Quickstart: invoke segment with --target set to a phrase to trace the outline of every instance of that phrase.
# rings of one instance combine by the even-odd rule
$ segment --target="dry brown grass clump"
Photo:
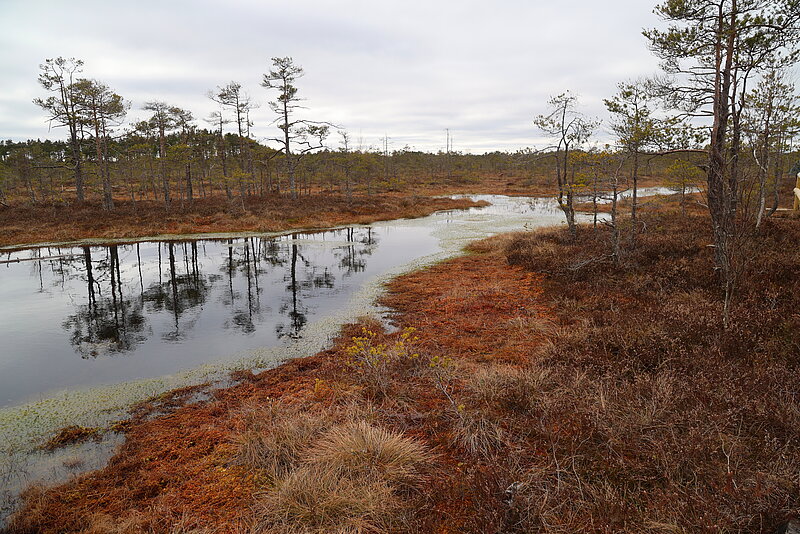
[[[433,456],[422,443],[386,429],[371,425],[363,421],[359,421],[337,426],[327,432],[309,448],[304,456],[305,463],[321,472],[328,472],[349,477],[382,479],[393,485],[417,485],[422,474],[421,468],[431,463]]]
[[[468,386],[477,401],[486,405],[504,411],[518,411],[530,413],[537,407],[546,393],[552,389],[552,374],[550,370],[530,364],[525,366],[497,365],[477,370],[468,381]]]
[[[380,532],[392,527],[397,515],[399,506],[397,497],[386,483],[379,480],[362,481],[325,472],[318,473],[306,466],[278,480],[274,488],[264,494],[257,503],[255,513],[259,521],[257,530],[263,532],[303,534]]]
[[[246,418],[246,429],[233,437],[237,448],[236,463],[260,470],[274,477],[281,477],[295,468],[301,454],[320,433],[331,425],[330,418],[318,413],[289,408],[279,401],[271,400],[264,405],[249,411]]]
[[[276,405],[268,408],[266,421],[248,429],[236,439],[239,449],[238,460],[259,473],[263,487],[256,499],[253,519],[257,531],[294,533],[353,532],[383,532],[396,528],[410,512],[407,494],[420,486],[434,458],[427,446],[418,441],[362,420],[338,423],[344,415],[333,410],[311,415],[300,410]]]

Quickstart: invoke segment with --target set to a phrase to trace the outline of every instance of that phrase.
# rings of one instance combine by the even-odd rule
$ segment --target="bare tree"
[[[66,126],[69,131],[69,143],[72,156],[77,201],[82,203],[85,199],[81,149],[80,123],[76,107],[77,103],[75,97],[75,77],[82,71],[83,61],[73,58],[58,57],[54,59],[46,59],[44,63],[40,65],[39,83],[44,89],[55,94],[46,98],[37,98],[32,101],[49,114],[49,121],[57,126]]]
[[[245,194],[245,178],[252,180],[252,174],[247,164],[247,144],[245,140],[245,136],[249,137],[251,123],[249,117],[253,105],[249,96],[243,93],[241,84],[233,81],[222,87],[217,87],[216,91],[208,93],[209,98],[218,103],[223,109],[227,108],[233,111],[235,123],[237,127],[239,160],[240,173],[238,173],[240,193],[243,203]]]
[[[341,168],[344,177],[346,194],[348,201],[352,201],[351,175],[353,166],[350,157],[351,148],[350,145],[350,134],[345,130],[341,128],[338,132],[341,138],[340,151],[340,157],[336,163]]]
[[[309,153],[324,147],[324,142],[329,132],[330,123],[300,119],[295,116],[297,110],[304,108],[299,104],[302,100],[298,95],[298,90],[295,84],[296,80],[304,75],[304,70],[299,65],[295,65],[292,57],[274,57],[272,61],[272,68],[263,77],[262,86],[268,89],[278,89],[278,98],[268,103],[271,109],[278,117],[276,121],[282,133],[281,137],[270,139],[279,143],[286,162],[287,173],[289,177],[291,194],[293,199],[297,198],[297,191],[295,177],[295,172],[302,157]]]
[[[575,219],[574,199],[577,185],[575,181],[574,160],[571,156],[573,151],[580,148],[590,137],[598,123],[587,119],[577,111],[578,96],[566,92],[551,98],[548,103],[551,110],[549,114],[537,116],[533,123],[544,132],[554,137],[556,141],[556,145],[552,147],[555,151],[555,164],[557,181],[559,192],[557,199],[560,208],[566,216],[569,232],[573,239],[578,235]]]

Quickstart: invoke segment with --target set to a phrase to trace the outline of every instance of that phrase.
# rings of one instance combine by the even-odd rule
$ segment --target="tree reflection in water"
[[[213,294],[210,317],[218,321],[216,327],[251,336],[262,323],[271,323],[275,337],[299,338],[309,319],[309,314],[317,305],[307,300],[323,292],[336,293],[337,277],[346,278],[366,271],[368,258],[376,248],[378,242],[371,228],[346,228],[320,233],[303,233],[277,238],[250,237],[242,239],[187,241],[85,247],[47,252],[45,258],[39,249],[33,255],[40,291],[48,291],[43,273],[50,265],[49,284],[71,294],[73,311],[60,321],[73,348],[83,359],[124,353],[153,338],[172,343],[184,342],[196,327]],[[82,299],[75,294],[75,281],[85,289]],[[265,290],[269,291],[269,298],[263,302]]]
[[[287,291],[290,295],[284,299],[280,307],[280,313],[287,316],[289,321],[276,324],[276,332],[279,337],[298,338],[307,322],[308,309],[303,304],[304,292],[319,289],[334,289],[336,279],[331,269],[332,265],[323,265],[310,261],[302,252],[302,246],[297,243],[305,237],[325,240],[326,237],[332,237],[337,241],[344,237],[348,245],[334,247],[334,257],[339,259],[338,266],[345,276],[364,271],[366,267],[364,256],[371,255],[377,242],[370,228],[360,229],[366,235],[362,236],[352,227],[314,234],[299,233],[292,236],[292,243],[287,247],[290,251],[290,268],[285,278]]]
[[[70,341],[82,358],[96,357],[100,354],[121,352],[129,350],[136,344],[148,338],[145,332],[147,321],[143,313],[142,300],[132,295],[125,296],[121,279],[118,246],[110,246],[105,249],[107,255],[105,259],[97,261],[94,268],[91,247],[83,247],[84,278],[87,286],[87,303],[78,305],[74,314],[67,317],[62,325],[70,334]],[[102,284],[107,281],[107,285]]]
[[[408,256],[431,254],[439,249],[438,239],[426,228],[358,228],[272,237],[255,237],[191,241],[185,240],[97,246],[30,249],[0,255],[0,336],[5,342],[0,358],[0,404],[17,402],[46,391],[172,375],[187,370],[252,356],[254,350],[277,348],[283,340],[303,337],[313,323],[349,311],[349,301],[371,278],[407,261]],[[321,322],[320,332],[330,323]]]
[[[170,329],[162,334],[162,340],[173,342],[180,341],[194,324],[194,316],[185,317],[187,311],[204,306],[212,283],[201,274],[198,259],[198,248],[196,242],[184,243],[167,242],[163,244],[158,244],[158,263],[159,281],[151,284],[141,293],[141,300],[145,303],[148,313],[166,311],[170,313],[173,321]],[[169,279],[164,281],[162,274],[163,270],[161,248],[166,248],[168,263],[167,268]],[[179,271],[179,262],[176,258],[176,245],[183,251],[182,272]],[[141,272],[141,261],[139,261],[139,272]]]
[[[346,228],[342,230],[345,232],[348,245],[339,249],[336,255],[339,259],[339,266],[343,269],[346,276],[365,271],[366,267],[366,257],[372,254],[377,244],[377,240],[373,235],[372,228],[368,227],[362,236],[356,235],[356,228]]]

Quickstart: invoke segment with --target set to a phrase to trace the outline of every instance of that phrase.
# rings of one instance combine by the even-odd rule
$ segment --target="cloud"
[[[640,28],[657,24],[649,4],[640,0],[619,0],[613,4],[575,0],[550,3],[515,0],[488,1],[424,1],[300,0],[293,2],[245,0],[221,3],[208,0],[116,2],[81,0],[70,2],[5,0],[0,8],[0,47],[6,51],[0,62],[3,75],[0,102],[0,137],[9,138],[61,137],[61,130],[49,131],[41,111],[30,101],[44,92],[37,84],[38,64],[48,57],[73,56],[85,60],[85,76],[102,80],[133,103],[130,120],[141,118],[144,101],[159,99],[188,109],[201,118],[216,108],[204,95],[206,91],[236,79],[261,107],[253,112],[254,135],[262,139],[275,134],[267,101],[276,96],[258,85],[273,56],[292,56],[307,72],[298,84],[308,107],[307,116],[341,125],[374,146],[387,134],[396,149],[408,144],[427,151],[444,147],[444,128],[451,129],[455,149],[476,152],[521,148],[542,141],[531,120],[545,110],[548,96],[569,89],[581,95],[587,115],[604,115],[602,99],[614,93],[616,82],[654,72],[658,63],[647,51]]]

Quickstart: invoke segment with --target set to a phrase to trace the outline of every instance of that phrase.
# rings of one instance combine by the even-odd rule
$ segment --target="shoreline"
[[[333,217],[330,209],[318,213],[300,214],[300,218],[286,217],[287,213],[282,214],[283,219],[271,218],[265,213],[250,213],[220,221],[214,221],[195,224],[191,218],[213,219],[227,216],[218,214],[200,216],[179,212],[171,214],[165,221],[149,223],[151,227],[141,228],[145,223],[136,219],[136,213],[117,214],[98,212],[98,216],[111,216],[112,220],[96,223],[84,219],[68,222],[47,221],[45,228],[18,227],[19,222],[7,221],[4,234],[0,239],[0,253],[32,248],[130,243],[159,240],[201,239],[223,239],[229,236],[278,236],[307,231],[318,231],[350,225],[363,225],[391,220],[422,218],[438,211],[459,210],[485,206],[485,203],[473,202],[469,198],[421,197],[402,199],[376,196],[377,206],[364,208],[363,203],[366,199],[360,199],[362,208],[366,209],[366,213],[353,213]],[[43,233],[47,236],[28,242],[21,242],[22,236]],[[83,206],[81,217],[89,218],[94,207]],[[196,231],[198,226],[209,226],[209,231]],[[163,206],[155,205],[156,211],[163,212]],[[189,221],[179,222],[181,216],[187,216]],[[386,206],[387,199],[396,203]],[[36,217],[34,212],[27,217]],[[118,215],[122,221],[113,218]]]
[[[499,195],[511,197],[553,197],[558,193],[553,187],[509,185],[496,180],[487,185],[475,184],[445,187],[421,187],[419,191],[353,195],[352,202],[339,193],[319,192],[293,200],[283,196],[249,197],[245,199],[247,211],[242,212],[239,205],[220,197],[196,199],[194,204],[181,207],[177,201],[173,209],[165,210],[163,203],[150,200],[137,201],[135,205],[121,198],[114,212],[104,212],[98,201],[85,203],[81,206],[53,205],[15,206],[0,210],[0,226],[4,231],[0,238],[0,253],[23,249],[88,243],[93,244],[118,243],[178,238],[187,235],[203,238],[224,237],[231,234],[245,235],[284,234],[307,230],[317,230],[357,224],[366,224],[403,218],[419,218],[440,210],[477,208],[462,196]],[[640,179],[640,188],[662,186],[662,180],[649,177]],[[20,221],[15,213],[23,215]]]
[[[228,439],[220,439],[219,431],[232,426],[227,417],[238,417],[245,405],[273,402],[335,404],[349,397],[355,384],[339,385],[351,371],[345,362],[347,349],[353,338],[365,328],[387,343],[393,343],[403,335],[402,331],[389,332],[375,319],[364,318],[357,322],[343,324],[332,346],[312,355],[288,359],[275,367],[254,373],[244,369],[233,374],[238,384],[209,390],[210,399],[197,402],[186,402],[192,399],[180,389],[168,392],[159,399],[143,403],[135,410],[130,422],[124,425],[125,441],[106,467],[80,475],[73,480],[45,490],[34,488],[26,492],[26,502],[31,502],[32,491],[37,500],[50,493],[61,494],[57,499],[70,507],[102,513],[104,506],[89,497],[88,502],[72,497],[62,501],[65,495],[96,495],[98,490],[83,488],[83,484],[114,479],[119,475],[112,473],[131,461],[149,469],[173,471],[173,475],[187,482],[196,477],[209,481],[208,474],[196,470],[204,462],[188,451],[180,466],[163,463],[154,466],[146,459],[161,456],[165,450],[176,451],[195,432],[190,428],[199,425],[203,434],[213,430],[215,437],[212,455],[222,451],[230,452]],[[226,492],[215,481],[213,485],[216,504],[214,509],[201,506],[201,500],[197,500],[198,524],[215,525],[224,532],[232,530],[243,521],[242,512],[252,505],[248,493],[258,490],[254,480],[246,471],[231,467],[225,475]],[[397,308],[390,306],[398,304],[397,282],[403,278],[419,276],[433,269],[447,269],[451,264],[466,261],[476,268],[484,262],[474,252],[466,251],[464,255],[446,258],[399,275],[388,282],[388,291],[379,300],[379,305],[390,307],[393,323],[404,323]],[[58,504],[59,510],[48,509],[47,515],[57,518],[58,529],[62,529],[61,520],[68,526],[71,513]],[[535,279],[512,267],[509,280],[514,282],[534,283]],[[442,409],[446,409],[440,400],[428,394],[428,402]],[[40,517],[39,512],[23,508],[25,517]],[[458,457],[437,448],[437,453],[452,457],[448,462],[457,462]],[[104,486],[103,492],[116,493],[112,486]],[[51,532],[45,525],[38,525],[42,532]],[[217,413],[223,404],[225,414]],[[185,469],[194,473],[190,478]],[[27,532],[12,529],[8,532]]]

